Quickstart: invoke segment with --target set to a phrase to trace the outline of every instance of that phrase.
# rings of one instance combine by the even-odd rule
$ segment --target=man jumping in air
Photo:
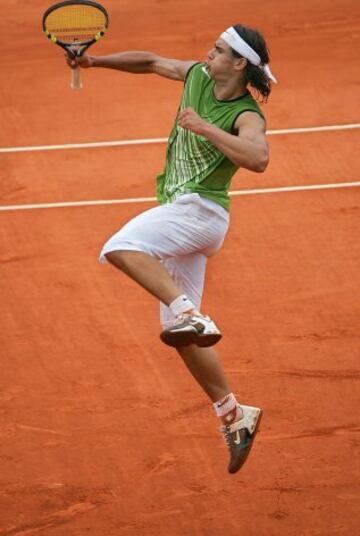
[[[222,431],[230,453],[228,471],[233,474],[240,469],[249,454],[258,428],[262,412],[261,408],[239,404],[229,385],[217,353],[213,347],[221,338],[220,331],[212,319],[200,312],[207,259],[221,248],[229,225],[229,189],[232,177],[238,168],[242,167],[255,172],[263,172],[267,167],[269,156],[265,133],[265,120],[261,109],[248,89],[250,87],[265,100],[269,97],[272,82],[276,81],[269,68],[269,56],[265,40],[257,30],[238,24],[224,31],[218,38],[205,63],[167,59],[148,52],[122,52],[107,56],[97,57],[88,55],[67,61],[71,67],[95,68],[100,67],[135,73],[153,73],[167,78],[185,82],[178,115],[168,141],[165,169],[157,178],[157,195],[160,205],[145,212],[134,218],[108,240],[101,251],[100,261],[110,263],[133,279],[160,301],[161,339],[164,343],[175,348],[196,380],[208,395],[222,424]]]

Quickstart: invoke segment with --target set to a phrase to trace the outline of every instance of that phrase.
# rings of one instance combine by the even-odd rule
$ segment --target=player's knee
[[[108,262],[117,267],[121,269],[127,264],[126,259],[126,251],[116,250],[115,251],[111,251],[104,254]]]
[[[105,253],[105,256],[108,261],[109,262],[118,268],[122,270],[129,268],[135,264],[137,264],[139,256],[145,255],[142,251],[137,251],[129,250],[123,249],[125,250],[116,250]]]
[[[104,256],[106,257],[107,261],[111,263],[111,264],[115,264],[116,260],[120,257],[119,254],[121,252],[117,251],[110,251],[112,252],[105,253]]]

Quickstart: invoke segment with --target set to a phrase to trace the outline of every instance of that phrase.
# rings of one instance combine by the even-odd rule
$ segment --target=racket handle
[[[81,90],[82,86],[81,78],[80,73],[80,67],[76,67],[76,68],[71,69],[71,88],[76,91],[77,91]]]

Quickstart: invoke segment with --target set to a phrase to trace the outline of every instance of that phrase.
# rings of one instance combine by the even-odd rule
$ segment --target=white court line
[[[134,198],[105,200],[82,201],[72,202],[46,203],[18,205],[7,205],[0,206],[0,211],[7,211],[30,210],[54,208],[83,207],[87,206],[106,205],[141,203],[153,202],[156,201],[155,197],[142,197],[138,198]],[[230,191],[230,196],[243,196],[274,193],[319,190],[334,189],[356,187],[360,187],[360,181],[356,182],[351,182],[327,184],[307,185],[283,187],[267,188],[248,190],[238,190]]]
[[[148,139],[122,140],[109,141],[101,142],[81,143],[50,145],[33,146],[23,147],[8,147],[0,148],[0,153],[13,153],[26,152],[47,151],[73,149],[97,148],[106,147],[140,145],[151,144],[166,143],[169,138],[150,138]],[[295,128],[272,130],[267,131],[267,135],[273,135],[292,134],[318,132],[335,131],[356,129],[360,128],[360,123],[353,123],[355,124],[333,125],[314,127]]]

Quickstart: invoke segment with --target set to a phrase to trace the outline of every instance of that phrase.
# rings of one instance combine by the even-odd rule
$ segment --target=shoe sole
[[[163,342],[169,346],[174,347],[188,346],[194,344],[200,347],[209,347],[215,345],[222,337],[221,333],[206,334],[204,335],[191,332],[173,332],[166,330],[160,334],[160,338]]]
[[[241,457],[241,463],[232,470],[227,471],[231,474],[234,474],[240,470],[243,466],[247,459],[250,453],[252,447],[255,440],[256,435],[259,429],[259,427],[263,412],[261,409],[253,432],[250,437],[250,441],[246,448],[245,446],[243,451],[247,450],[246,451],[244,455],[242,459]]]

